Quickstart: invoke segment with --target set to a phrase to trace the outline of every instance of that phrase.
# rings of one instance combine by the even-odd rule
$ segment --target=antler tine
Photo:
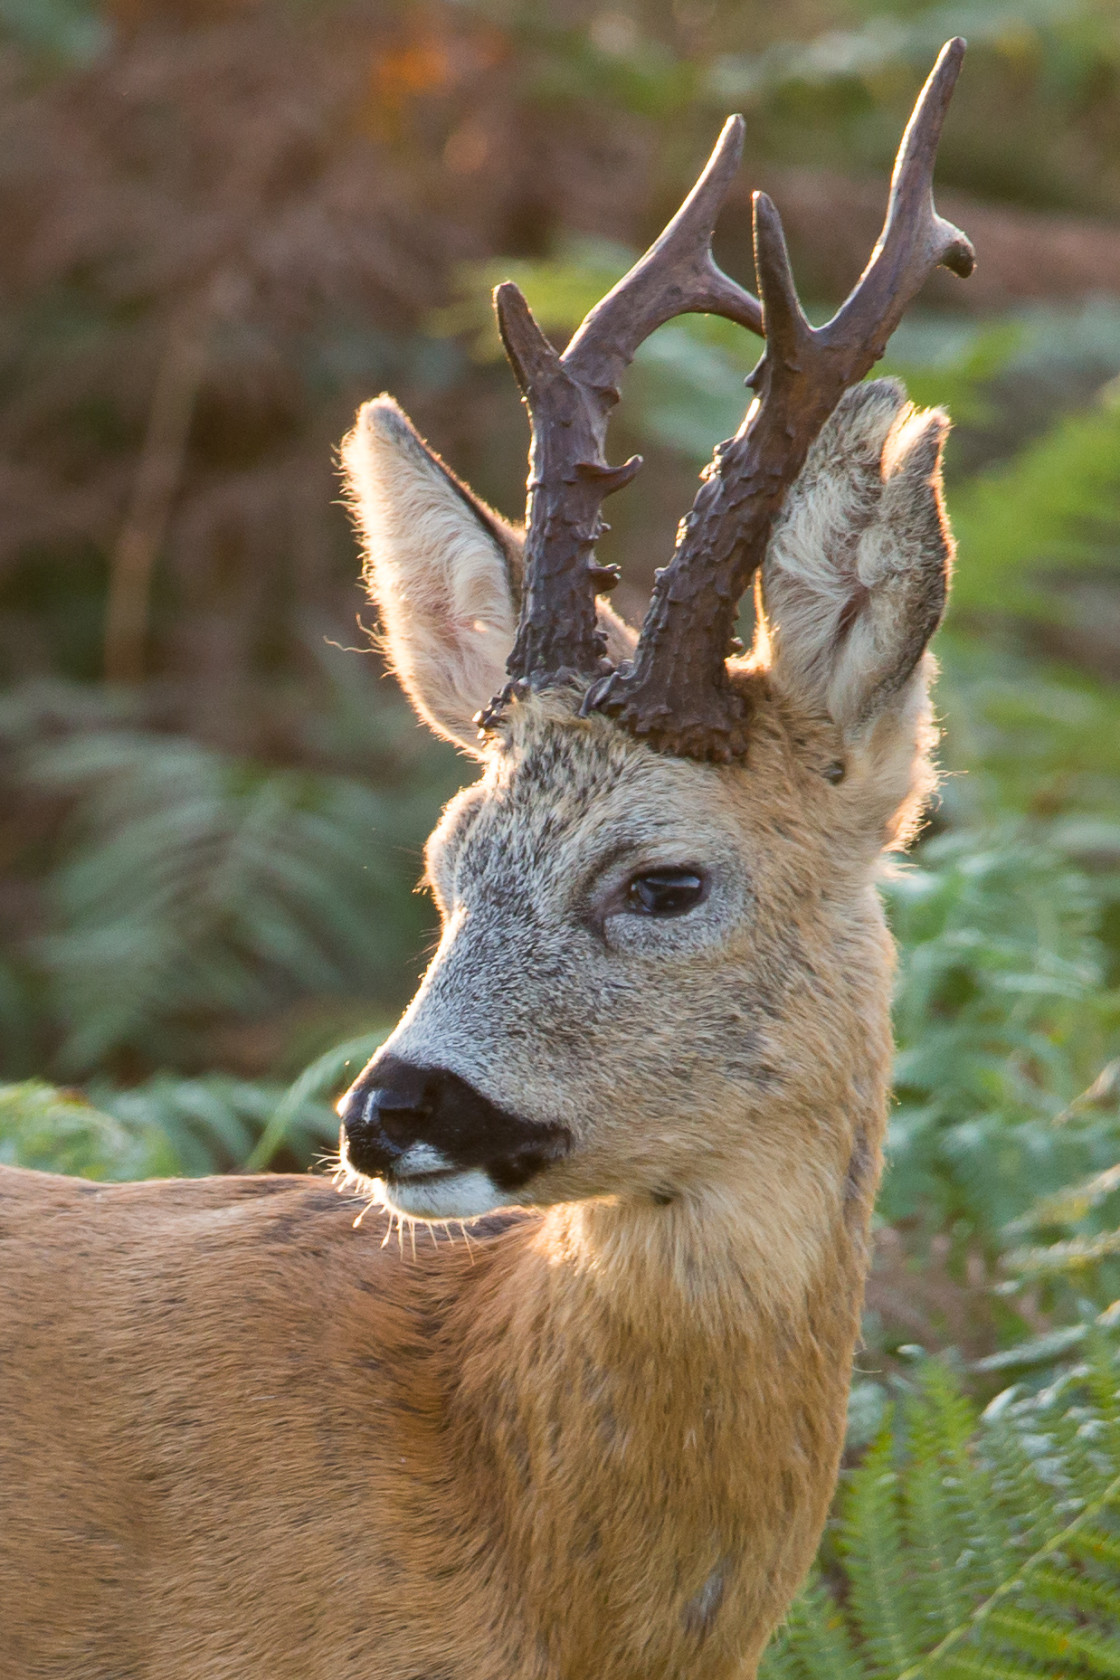
[[[642,341],[659,326],[683,312],[720,313],[762,334],[762,305],[720,271],[710,254],[713,226],[741,158],[743,119],[733,116],[727,123],[700,179],[662,235],[620,282],[589,313],[561,356],[538,326],[517,286],[505,282],[494,294],[501,337],[529,410],[532,433],[528,489],[524,595],[516,640],[507,668],[512,681],[479,719],[484,728],[496,722],[518,682],[536,686],[602,672],[604,639],[597,629],[595,597],[617,583],[617,569],[595,565],[593,548],[602,530],[601,501],[631,479],[642,463],[638,456],[613,469],[604,454],[607,419],[618,398],[618,382]]]
[[[862,277],[838,313],[818,330],[809,325],[797,299],[779,214],[765,194],[755,194],[755,259],[766,334],[765,352],[747,382],[757,394],[736,437],[719,446],[680,533],[672,561],[658,576],[633,662],[591,686],[583,711],[601,710],[663,752],[729,763],[746,753],[748,732],[746,691],[735,683],[726,665],[739,601],[765,554],[771,529],[812,445],[846,389],[863,378],[881,355],[905,308],[934,267],[942,263],[963,278],[974,268],[973,249],[964,234],[935,214],[931,185],[937,141],[964,52],[964,42],[957,38],[945,46],[913,109],[896,160],[884,229]]]
[[[936,213],[932,196],[933,169],[945,115],[963,62],[966,42],[956,37],[944,45],[917,101],[901,141],[892,176],[887,213],[882,233],[864,273],[848,299],[825,330],[839,339],[860,329],[875,336],[877,360],[908,305],[934,267],[944,265],[962,279],[970,276],[975,265],[975,251],[966,236]]]
[[[614,386],[640,345],[656,328],[684,313],[713,313],[727,317],[762,337],[762,310],[759,301],[724,274],[711,257],[711,240],[715,222],[741,161],[745,127],[742,115],[729,116],[702,174],[674,218],[640,260],[588,314],[564,353],[565,364],[579,377],[591,379],[601,386]]]

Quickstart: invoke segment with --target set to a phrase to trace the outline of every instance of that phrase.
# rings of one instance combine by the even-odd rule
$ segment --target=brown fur
[[[849,400],[822,440],[775,544],[768,583],[773,619],[736,677],[751,691],[752,741],[748,764],[728,770],[657,755],[600,717],[581,719],[574,689],[518,700],[477,784],[452,802],[430,846],[429,873],[445,922],[440,950],[389,1046],[398,1057],[450,1069],[503,1109],[565,1126],[574,1147],[527,1183],[521,1212],[488,1214],[455,1242],[441,1225],[404,1226],[317,1181],[252,1178],[105,1188],[9,1170],[0,1174],[0,1665],[4,1680],[714,1680],[749,1675],[812,1557],[836,1476],[887,1103],[891,951],[873,883],[879,850],[908,831],[928,783],[927,671],[913,650],[929,630],[948,550],[930,538],[937,453],[896,392],[873,386]],[[490,674],[486,649],[444,659],[436,696],[425,690],[424,614],[454,641],[398,509],[393,564],[377,577],[381,596],[407,582],[388,617],[396,660],[444,731],[463,740]],[[601,908],[630,871],[674,862],[703,865],[714,883],[701,908],[663,924]],[[833,538],[826,513],[857,473],[859,531],[835,564],[855,578],[818,601],[805,555]],[[486,627],[509,618],[509,559],[470,530],[473,606]],[[905,519],[895,479],[901,425],[919,438],[903,450]],[[876,616],[880,586],[916,607]],[[409,471],[428,481],[409,433]]]
[[[564,1207],[455,1244],[427,1229],[383,1248],[380,1225],[329,1190],[297,1179],[96,1187],[8,1170],[0,1174],[6,1403],[0,1458],[0,1646],[6,1678],[332,1680],[339,1676],[599,1676],[629,1680],[747,1673],[811,1558],[834,1478],[861,1287],[862,1247],[874,1167],[854,1200],[836,1207],[830,1252],[794,1309],[750,1310],[753,1253],[737,1254],[733,1227],[708,1228],[711,1211],[683,1202],[666,1208]]]

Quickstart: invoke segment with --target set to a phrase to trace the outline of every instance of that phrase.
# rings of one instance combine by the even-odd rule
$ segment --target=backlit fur
[[[733,769],[659,756],[598,715],[581,720],[575,689],[515,702],[501,736],[479,745],[469,720],[494,689],[498,651],[513,635],[517,555],[410,432],[361,425],[347,450],[388,647],[420,710],[486,759],[482,779],[451,802],[429,846],[428,873],[444,922],[438,953],[386,1052],[455,1073],[504,1110],[567,1128],[573,1147],[532,1179],[510,1214],[483,1172],[440,1180],[421,1212],[438,1221],[484,1215],[456,1242],[440,1223],[393,1232],[392,1213],[353,1219],[378,1186],[354,1181],[355,1201],[315,1181],[270,1178],[101,1188],[15,1171],[0,1175],[0,1637],[10,1680],[288,1680],[739,1680],[749,1675],[813,1555],[838,1468],[888,1091],[891,951],[873,881],[881,849],[909,829],[929,783],[925,643],[941,608],[948,557],[936,478],[943,419],[912,414],[893,385],[850,393],[811,457],[770,550],[758,644],[736,675],[753,690],[751,755]],[[658,865],[702,869],[710,890],[688,915],[662,920],[627,911],[626,881]]]

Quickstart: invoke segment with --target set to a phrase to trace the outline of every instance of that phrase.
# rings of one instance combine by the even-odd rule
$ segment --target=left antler
[[[956,38],[945,45],[912,113],[896,160],[884,230],[861,279],[838,313],[820,329],[811,327],[800,308],[778,213],[766,195],[755,194],[755,256],[766,341],[765,352],[748,382],[757,394],[736,437],[720,446],[685,521],[671,563],[659,574],[633,662],[592,685],[582,709],[602,711],[661,751],[728,763],[746,752],[748,722],[743,691],[736,686],[726,664],[740,598],[763,559],[771,529],[812,444],[848,386],[860,381],[879,358],[909,302],[937,264],[967,278],[974,266],[974,250],[965,235],[937,215],[932,201],[932,173],[942,122],[963,59],[964,41]]]
[[[507,668],[512,682],[481,719],[492,724],[519,680],[533,686],[602,673],[605,642],[596,624],[596,597],[617,583],[617,569],[597,566],[593,549],[601,530],[600,512],[603,499],[629,481],[641,465],[640,456],[612,469],[604,455],[607,419],[618,398],[618,381],[642,341],[671,318],[689,312],[717,313],[762,334],[762,308],[758,301],[723,274],[712,258],[710,244],[714,223],[742,154],[743,121],[735,116],[727,122],[701,178],[661,237],[604,299],[589,313],[561,356],[536,324],[519,289],[510,281],[496,288],[495,303],[502,339],[529,410],[532,430],[525,553],[525,586],[517,638]]]

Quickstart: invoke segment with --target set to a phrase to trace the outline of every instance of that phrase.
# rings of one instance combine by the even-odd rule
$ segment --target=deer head
[[[487,508],[433,455],[389,397],[365,405],[343,453],[388,656],[422,718],[484,762],[483,778],[452,801],[428,845],[428,878],[443,920],[442,941],[416,996],[391,1038],[343,1099],[344,1161],[402,1213],[435,1219],[476,1216],[498,1206],[616,1198],[638,1209],[719,1197],[747,1209],[761,1254],[820,1224],[819,1213],[873,1178],[887,1081],[890,950],[873,884],[880,852],[907,839],[930,783],[927,644],[943,609],[952,547],[939,496],[945,416],[914,411],[894,381],[861,384],[913,296],[938,262],[966,276],[974,260],[966,237],[935,215],[930,191],[935,149],[964,44],[949,42],[921,94],[900,147],[883,234],[853,294],[826,326],[811,328],[797,301],[776,209],[755,195],[756,300],[721,273],[710,256],[711,229],[741,153],[742,119],[731,118],[698,184],[670,226],[557,354],[512,284],[496,291],[499,326],[532,420],[525,538]],[[641,462],[607,465],[604,433],[621,374],[645,336],[689,310],[721,313],[766,338],[742,429],[717,449],[637,637],[600,599],[616,577],[593,559],[602,499],[631,479]],[[753,650],[738,658],[732,640],[738,602],[755,578],[760,625]]]

